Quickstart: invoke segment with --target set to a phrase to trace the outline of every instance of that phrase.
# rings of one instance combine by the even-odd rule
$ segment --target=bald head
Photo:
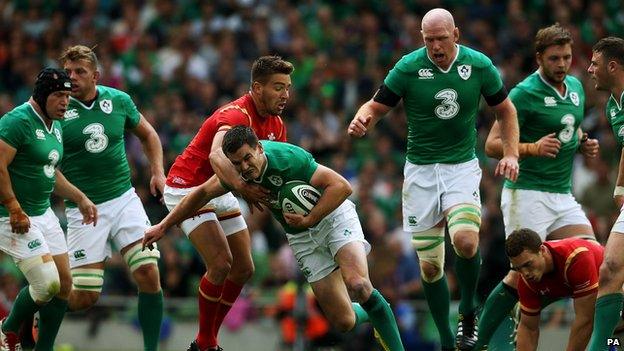
[[[422,19],[421,24],[421,29],[425,30],[432,27],[436,27],[443,26],[448,30],[453,31],[455,27],[454,19],[451,13],[445,9],[440,8],[436,8],[427,12]]]

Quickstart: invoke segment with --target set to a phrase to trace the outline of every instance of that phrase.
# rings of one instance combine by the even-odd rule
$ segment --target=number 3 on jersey
[[[51,150],[48,155],[48,159],[51,161],[48,164],[43,166],[43,171],[45,175],[49,178],[53,178],[55,175],[55,168],[60,158],[60,153],[56,150]]]
[[[566,143],[572,140],[573,137],[575,132],[576,132],[574,127],[575,121],[575,117],[571,114],[565,114],[561,119],[561,123],[565,126],[559,133],[558,138],[562,143]]]
[[[452,89],[448,88],[440,91],[435,95],[435,99],[442,100],[440,104],[434,108],[435,115],[441,119],[450,119],[454,117],[458,114],[460,107],[456,100],[458,96],[457,92]]]
[[[99,123],[93,123],[88,125],[83,129],[82,133],[91,136],[85,143],[85,149],[89,152],[93,153],[97,153],[101,152],[107,148],[108,142],[108,138],[105,133],[104,127]]]

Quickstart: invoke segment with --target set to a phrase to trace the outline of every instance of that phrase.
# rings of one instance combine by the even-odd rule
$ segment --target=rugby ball
[[[321,196],[321,193],[316,188],[305,182],[296,180],[288,182],[281,187],[278,196],[279,202],[281,205],[283,213],[289,213],[307,215],[317,203]]]

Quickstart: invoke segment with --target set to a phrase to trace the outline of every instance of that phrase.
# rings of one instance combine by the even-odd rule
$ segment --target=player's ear
[[[251,89],[255,94],[259,94],[261,90],[262,86],[261,82],[255,81],[253,83],[252,81]]]
[[[454,41],[455,42],[457,43],[459,39],[459,31],[458,27],[455,27],[453,31]]]
[[[95,81],[98,81],[100,77],[100,72],[96,69],[94,72],[93,77]]]

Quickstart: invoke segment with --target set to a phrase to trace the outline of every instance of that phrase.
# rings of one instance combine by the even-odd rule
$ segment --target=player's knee
[[[478,248],[478,235],[481,223],[481,210],[479,206],[468,204],[460,204],[450,208],[446,217],[449,234],[452,239],[452,243],[457,254],[465,258],[470,258],[474,256]]]
[[[252,277],[255,271],[255,267],[252,261],[246,263],[238,263],[232,265],[229,273],[232,280],[240,284],[244,284],[246,282]]]
[[[61,284],[57,268],[53,261],[43,262],[42,257],[39,256],[19,261],[18,266],[23,273],[29,283],[29,292],[34,301],[40,303],[44,303],[49,301],[60,292],[60,288]]]
[[[422,278],[425,282],[432,283],[442,278],[444,272],[441,266],[436,264],[433,264],[429,262],[421,260],[420,262],[420,266]]]
[[[85,310],[91,307],[96,304],[99,298],[100,293],[95,291],[77,290],[73,290],[70,296],[68,309],[73,312]]]
[[[210,280],[216,282],[223,282],[226,278],[230,272],[232,268],[232,258],[231,254],[222,253],[216,256],[208,267],[207,265],[207,275]]]
[[[367,301],[372,291],[372,285],[369,280],[364,277],[358,276],[353,276],[345,279],[345,284],[350,295],[353,300],[362,303]]]
[[[347,313],[337,316],[335,316],[331,322],[334,327],[339,331],[345,333],[343,332],[347,332],[351,330],[355,327],[355,317],[354,313]]]
[[[604,286],[608,286],[612,281],[616,273],[622,267],[613,260],[606,257],[600,267],[599,274],[599,286],[603,287]]]
[[[425,282],[434,282],[440,279],[444,274],[443,269],[445,256],[444,247],[444,227],[434,227],[425,231],[412,234],[412,246],[416,251],[419,259],[422,277]]]
[[[478,247],[478,234],[473,232],[460,232],[455,235],[452,242],[455,252],[460,256],[466,258],[472,258],[476,254]]]
[[[160,283],[159,272],[158,268],[156,264],[147,264],[139,266],[133,273],[133,276],[141,292],[156,292],[160,290]]]

